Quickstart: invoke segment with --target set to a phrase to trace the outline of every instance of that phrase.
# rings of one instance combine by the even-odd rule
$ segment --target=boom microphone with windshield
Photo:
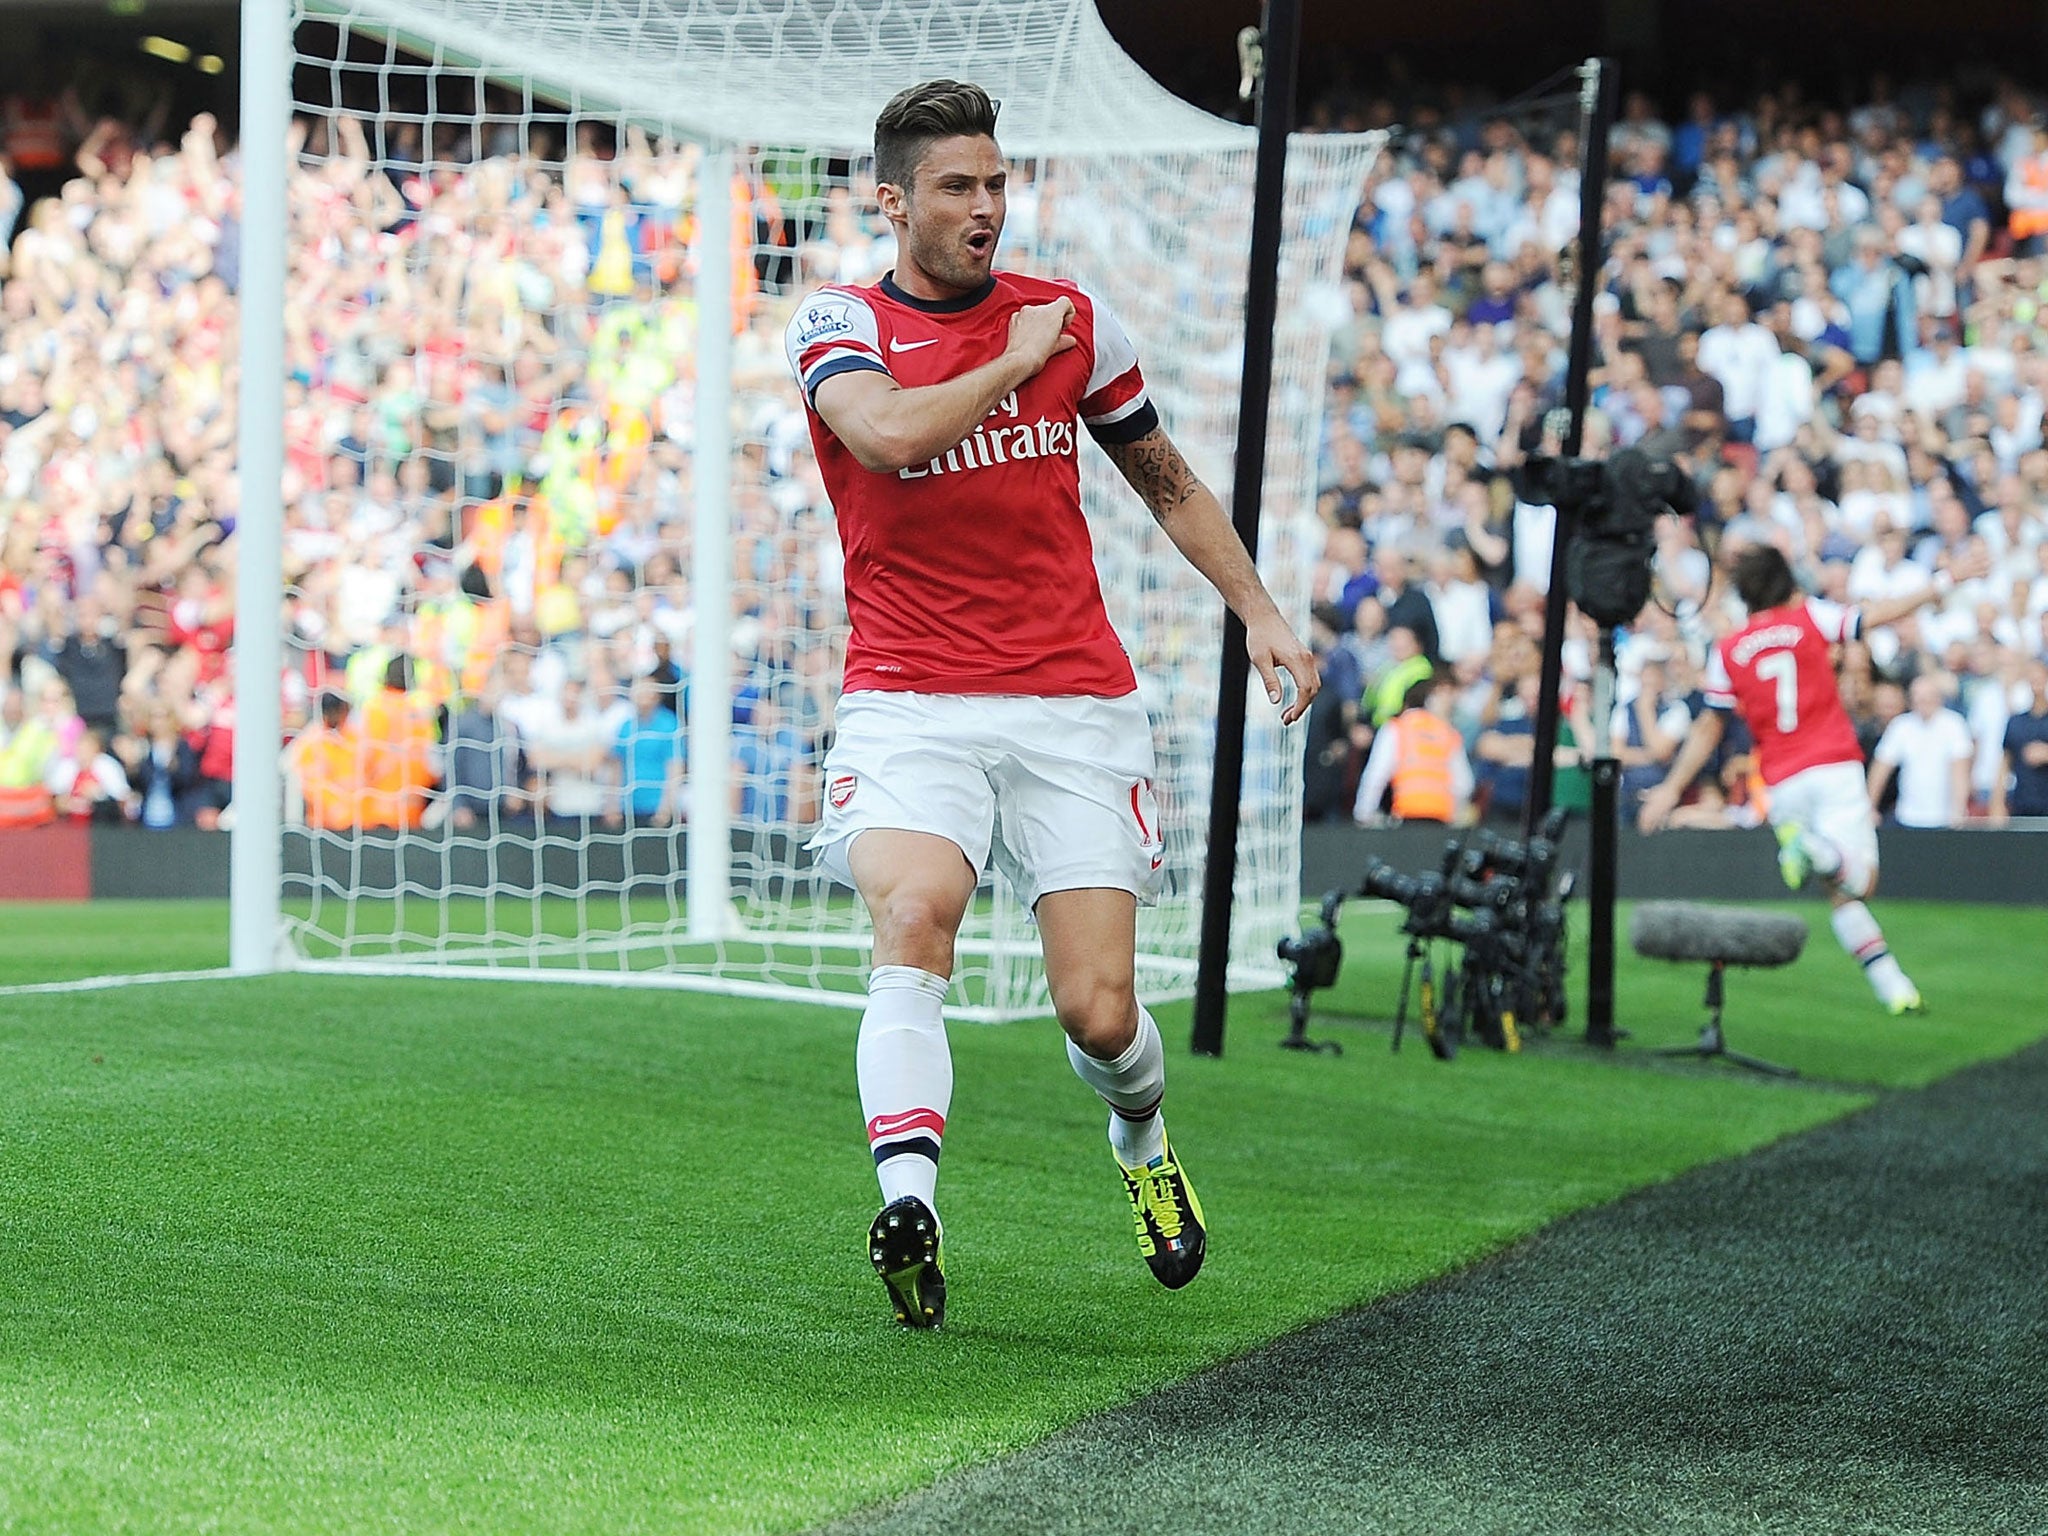
[[[1630,939],[1637,952],[1648,957],[1709,965],[1704,1001],[1709,1016],[1695,1045],[1664,1049],[1660,1054],[1719,1057],[1755,1071],[1777,1076],[1795,1076],[1793,1070],[1727,1049],[1723,1034],[1724,972],[1728,967],[1767,968],[1789,964],[1801,954],[1808,934],[1806,921],[1796,916],[1678,902],[1656,902],[1637,906],[1630,924]]]
[[[1794,917],[1681,902],[1645,902],[1635,907],[1630,924],[1630,942],[1638,953],[1651,958],[1755,968],[1773,968],[1791,963],[1802,953],[1808,932],[1806,922]]]

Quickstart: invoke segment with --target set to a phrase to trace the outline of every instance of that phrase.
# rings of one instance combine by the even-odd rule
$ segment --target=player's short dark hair
[[[332,690],[321,693],[319,700],[319,711],[323,724],[332,729],[338,729],[346,720],[350,711],[349,699],[343,694]]]
[[[1777,548],[1767,545],[1758,545],[1745,550],[1735,559],[1732,576],[1738,595],[1751,614],[1786,605],[1797,594],[1798,587],[1788,562]]]
[[[916,170],[932,144],[942,139],[964,136],[994,137],[998,105],[980,85],[940,78],[906,88],[890,100],[877,118],[875,129],[875,173],[877,181],[908,191],[913,185]]]

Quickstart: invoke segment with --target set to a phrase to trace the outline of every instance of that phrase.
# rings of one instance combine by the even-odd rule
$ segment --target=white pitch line
[[[105,975],[51,982],[0,986],[0,997],[108,990],[138,985],[231,979],[241,974],[227,967],[209,970]]]

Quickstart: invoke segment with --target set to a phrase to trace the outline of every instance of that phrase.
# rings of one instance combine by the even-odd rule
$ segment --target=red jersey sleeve
[[[793,315],[785,331],[786,356],[808,402],[815,406],[815,390],[826,379],[842,372],[874,371],[889,375],[882,351],[877,319],[873,310],[859,295],[828,287],[810,296]]]
[[[1095,439],[1104,444],[1136,441],[1158,425],[1157,411],[1150,402],[1134,344],[1105,303],[1084,289],[1080,290],[1088,303],[1095,358],[1077,414]]]

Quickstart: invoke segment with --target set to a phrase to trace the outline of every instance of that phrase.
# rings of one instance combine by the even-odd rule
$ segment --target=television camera
[[[1697,489],[1683,471],[1670,462],[1653,460],[1638,449],[1629,447],[1602,461],[1531,456],[1517,476],[1517,493],[1527,502],[1577,511],[1577,533],[1567,553],[1566,584],[1571,600],[1605,630],[1629,623],[1641,612],[1651,593],[1656,517],[1668,510],[1687,517],[1697,511]]]

